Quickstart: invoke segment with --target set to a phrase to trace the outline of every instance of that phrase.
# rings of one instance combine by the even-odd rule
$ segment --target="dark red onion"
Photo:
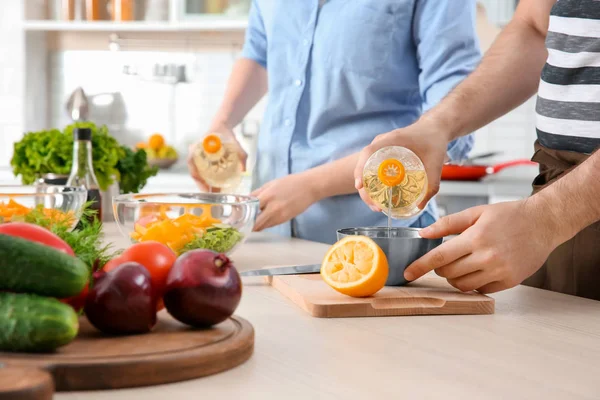
[[[163,298],[167,311],[176,319],[185,324],[196,327],[208,327],[220,323],[232,315],[239,304],[242,291],[241,279],[235,267],[226,255],[207,250],[200,249],[187,252],[178,258],[168,275],[165,294]]]
[[[108,272],[95,272],[94,277],[94,285],[87,296],[84,311],[91,324],[104,333],[113,334],[132,334],[149,332],[156,323],[156,307],[157,299],[152,287],[150,274],[146,268],[135,262],[127,262]]]

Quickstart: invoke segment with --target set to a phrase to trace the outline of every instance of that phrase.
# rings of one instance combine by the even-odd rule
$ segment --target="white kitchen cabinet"
[[[61,0],[48,0],[48,7],[41,6],[35,1],[25,2],[25,20],[22,28],[27,31],[67,32],[72,31],[95,32],[154,32],[177,31],[244,31],[247,25],[247,16],[250,0],[159,0],[137,1],[135,8],[135,20],[129,21],[96,20],[92,21],[86,20],[77,14],[73,20],[65,20],[61,10]]]

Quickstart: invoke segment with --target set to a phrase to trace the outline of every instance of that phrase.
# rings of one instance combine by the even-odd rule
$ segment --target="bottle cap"
[[[385,185],[389,187],[396,186],[402,183],[405,177],[405,168],[403,164],[399,161],[395,159],[386,159],[379,165],[378,172],[378,179]]]
[[[212,134],[210,134],[205,137],[203,141],[203,147],[204,151],[210,154],[212,154],[216,153],[221,149],[222,145],[222,144],[221,140],[218,135]]]
[[[75,128],[73,131],[73,136],[74,140],[84,141],[88,141],[91,140],[92,134],[92,132],[90,128]]]

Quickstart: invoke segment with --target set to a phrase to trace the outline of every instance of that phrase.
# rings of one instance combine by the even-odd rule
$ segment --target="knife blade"
[[[282,267],[261,269],[244,271],[239,274],[242,276],[266,276],[285,275],[308,274],[315,273],[319,273],[321,268],[321,264],[313,264],[311,265],[307,265],[286,267]]]

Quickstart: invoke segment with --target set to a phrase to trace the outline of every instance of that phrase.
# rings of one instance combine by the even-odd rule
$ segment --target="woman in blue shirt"
[[[359,151],[381,133],[412,124],[425,111],[433,106],[474,69],[481,58],[475,28],[476,0],[305,0],[299,1],[253,0],[242,56],[234,66],[223,101],[208,131],[234,136],[232,130],[267,92],[268,102],[259,136],[257,162],[253,175],[254,195],[259,198],[261,211],[254,228],[326,243],[334,243],[338,227],[384,226],[388,220],[383,214],[371,212],[356,193],[353,173]],[[420,216],[411,219],[393,221],[396,226],[427,226],[437,218],[435,203],[431,201]],[[464,158],[472,146],[472,137],[467,136],[450,143],[447,149],[448,158],[454,160]],[[191,161],[189,170],[201,187],[205,188]],[[246,156],[240,146],[240,155]]]

